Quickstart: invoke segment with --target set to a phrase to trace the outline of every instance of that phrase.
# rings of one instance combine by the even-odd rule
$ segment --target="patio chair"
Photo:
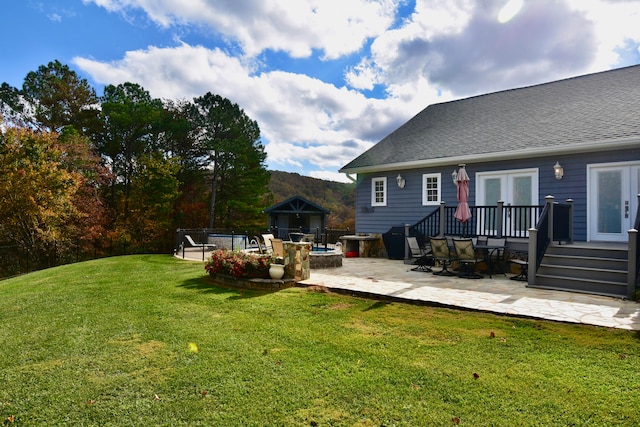
[[[282,239],[272,239],[271,242],[274,256],[284,258],[285,255],[283,242]]]
[[[261,242],[259,237],[257,236],[253,236],[249,241],[249,245],[245,250],[253,251],[257,249],[258,253],[262,253],[263,252]]]
[[[274,235],[272,234],[262,234],[262,240],[263,238],[266,253],[271,253],[273,252],[272,241],[274,239]]]
[[[519,254],[519,258],[515,258],[509,259],[509,263],[517,265],[521,268],[518,274],[509,278],[512,280],[528,282],[528,261],[525,256]]]
[[[187,234],[186,233],[184,237],[190,247],[207,248],[211,249],[215,249],[217,247],[215,244],[201,243],[195,243],[191,236]]]
[[[476,251],[471,238],[466,238],[462,239],[454,239],[453,241],[457,259],[461,266],[459,277],[463,278],[474,279],[482,278],[483,276],[475,272],[475,270],[478,263],[484,261],[484,258],[476,255]]]
[[[451,251],[447,242],[447,238],[443,237],[431,237],[430,242],[433,259],[442,266],[442,270],[433,272],[434,275],[455,276],[456,273],[449,271],[448,268],[456,259],[455,254]]]
[[[506,238],[493,238],[489,237],[487,240],[487,246],[492,246],[497,247],[488,253],[487,262],[495,262],[499,269],[502,274],[504,274],[504,268],[503,268],[506,246]]]
[[[488,243],[488,237],[486,236],[478,236],[474,238],[472,238],[472,239],[474,246],[479,244],[480,245],[487,245]]]
[[[411,258],[415,260],[413,263],[417,267],[410,269],[414,271],[432,272],[431,265],[433,265],[433,258],[430,250],[420,247],[416,238],[417,237],[408,236],[406,237],[410,253]]]

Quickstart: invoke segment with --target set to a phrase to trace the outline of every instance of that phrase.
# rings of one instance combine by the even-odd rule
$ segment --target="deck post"
[[[554,200],[554,196],[548,194],[545,198],[545,202],[548,206],[549,204],[548,213],[549,222],[548,225],[548,237],[550,242],[553,242],[553,233],[554,219],[553,212]]]
[[[569,242],[567,243],[573,243],[573,238],[574,218],[573,216],[574,212],[574,200],[570,198],[566,200],[566,202],[569,207]]]
[[[446,219],[445,208],[446,202],[442,201],[441,201],[439,209],[440,220],[439,223],[439,236],[444,237],[445,235],[445,229],[447,218]]]
[[[538,230],[533,227],[529,229],[528,246],[528,286],[532,286],[535,285],[535,280],[537,260],[537,236]]]
[[[405,249],[404,262],[406,264],[410,263],[410,251],[407,238],[410,234],[410,229],[411,225],[409,224],[405,224],[404,229],[404,233],[405,237],[404,242]]]
[[[503,235],[504,210],[504,201],[500,199],[497,203],[496,226],[496,237],[500,239]]]
[[[634,229],[630,229],[628,232],[628,262],[627,285],[627,298],[633,299],[636,289],[637,255],[637,248],[638,230]]]

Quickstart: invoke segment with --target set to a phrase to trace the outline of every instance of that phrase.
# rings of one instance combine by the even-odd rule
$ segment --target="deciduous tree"
[[[60,240],[64,237],[65,224],[72,223],[80,216],[73,202],[76,194],[82,182],[81,174],[68,170],[64,163],[65,154],[58,140],[57,134],[36,132],[26,129],[9,128],[0,138],[0,232],[4,241],[14,242],[26,247],[44,248],[49,243]]]

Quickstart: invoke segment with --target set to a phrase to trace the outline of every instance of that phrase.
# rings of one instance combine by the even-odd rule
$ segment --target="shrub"
[[[236,278],[269,278],[269,267],[272,260],[271,256],[238,251],[221,250],[214,250],[205,264],[205,269],[210,275],[214,276],[218,274],[230,275]]]

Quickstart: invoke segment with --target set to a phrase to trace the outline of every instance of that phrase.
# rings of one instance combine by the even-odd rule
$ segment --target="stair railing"
[[[535,227],[529,229],[528,252],[528,285],[535,285],[535,276],[549,244],[553,238],[553,220],[554,196],[545,196],[545,205],[542,211]]]
[[[640,240],[638,237],[638,230],[640,230],[640,194],[637,195],[638,201],[638,208],[636,214],[633,228],[628,231],[628,267],[627,290],[627,297],[631,299],[635,297],[636,290],[638,286],[638,282],[640,274],[640,264],[638,261],[638,256],[640,253]]]

